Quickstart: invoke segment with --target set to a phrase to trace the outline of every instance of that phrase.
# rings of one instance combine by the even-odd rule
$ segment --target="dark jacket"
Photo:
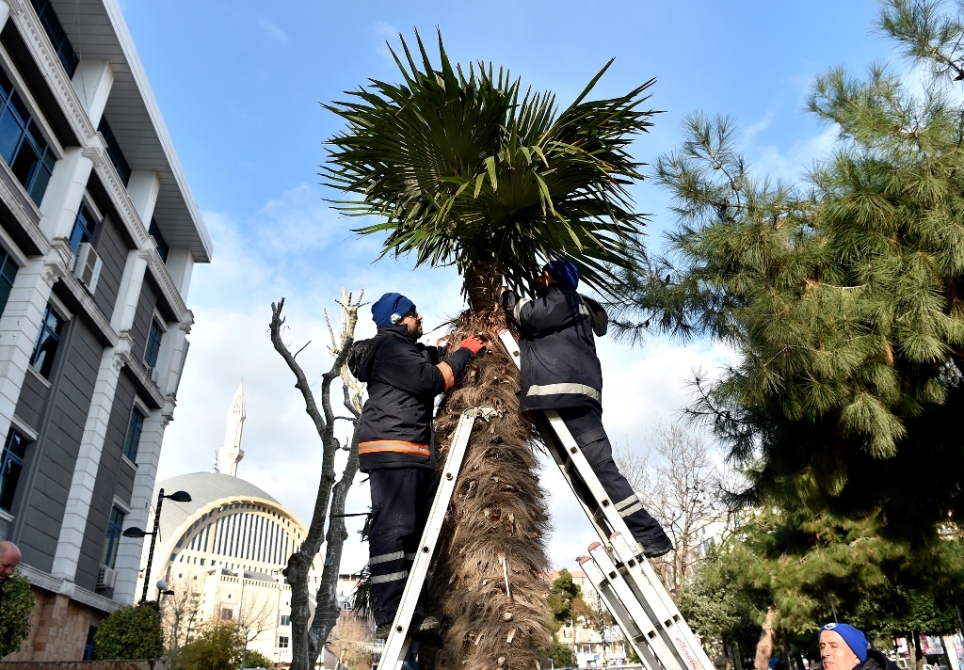
[[[573,288],[551,283],[546,294],[533,300],[518,297],[513,291],[505,291],[501,296],[502,307],[520,329],[521,371],[521,388],[520,410],[540,410],[590,406],[601,410],[602,384],[601,366],[595,349],[593,331],[600,335],[605,334],[607,322],[606,314],[598,304],[578,294]]]
[[[871,647],[868,651],[868,656],[866,660],[854,668],[854,670],[898,670],[896,663],[886,658],[883,653]]]
[[[361,363],[358,380],[367,383],[368,398],[363,408],[359,450],[360,468],[363,472],[379,469],[409,467],[434,468],[434,452],[431,426],[435,396],[453,386],[472,356],[470,349],[461,348],[442,362],[438,349],[421,344],[408,334],[405,325],[380,327]]]

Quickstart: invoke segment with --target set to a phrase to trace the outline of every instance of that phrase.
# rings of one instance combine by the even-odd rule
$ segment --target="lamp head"
[[[130,538],[142,538],[150,534],[139,528],[135,527],[129,527],[122,532],[122,536]]]
[[[177,491],[169,495],[163,496],[175,502],[187,503],[192,501],[192,498],[190,494],[184,491]]]

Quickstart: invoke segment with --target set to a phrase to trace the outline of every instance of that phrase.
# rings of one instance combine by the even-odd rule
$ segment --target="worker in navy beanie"
[[[818,641],[821,660],[824,670],[853,670],[857,668],[861,670],[897,670],[896,664],[885,657],[882,653],[870,647],[864,632],[846,623],[828,623],[821,628],[818,634]]]
[[[521,372],[520,411],[556,411],[582,452],[616,510],[624,520],[643,554],[648,557],[662,556],[672,550],[672,543],[659,523],[646,509],[613,459],[611,444],[602,422],[602,396],[603,380],[601,364],[596,352],[594,336],[603,336],[608,330],[608,317],[603,307],[593,300],[578,293],[579,269],[572,261],[559,259],[546,263],[541,274],[535,278],[536,296],[532,299],[522,297],[507,289],[500,294],[500,303],[505,313],[518,327],[520,336]]]
[[[354,372],[358,380],[367,383],[368,398],[363,406],[359,439],[359,468],[369,475],[372,508],[369,535],[372,609],[376,625],[375,638],[387,639],[433,501],[435,457],[432,431],[434,400],[437,395],[453,387],[469,362],[484,346],[476,336],[464,339],[452,353],[422,344],[417,340],[422,334],[422,318],[413,302],[401,293],[385,293],[371,307],[378,335],[367,343]],[[429,634],[440,625],[437,618],[417,609],[409,632],[416,636]]]

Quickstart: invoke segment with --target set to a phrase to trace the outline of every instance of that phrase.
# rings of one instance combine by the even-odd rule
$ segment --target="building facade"
[[[0,538],[14,541],[22,551],[21,572],[32,582],[37,599],[31,636],[12,660],[81,660],[99,621],[115,608],[133,603],[143,540],[121,537],[124,527],[146,525],[164,430],[172,419],[193,316],[185,304],[194,264],[210,262],[212,246],[116,0],[0,0],[0,446]]]
[[[287,667],[291,661],[291,590],[282,573],[289,557],[305,539],[308,530],[286,507],[260,488],[238,477],[238,464],[245,454],[240,447],[245,413],[243,389],[240,385],[228,410],[224,444],[218,452],[216,464],[210,471],[175,476],[156,484],[167,496],[179,490],[190,494],[191,502],[164,501],[159,518],[160,540],[156,546],[150,574],[146,574],[149,547],[144,547],[142,579],[147,579],[149,598],[163,597],[162,608],[169,638],[185,644],[199,624],[210,621],[233,621],[241,627],[249,650],[257,650],[276,663]],[[323,559],[318,555],[308,575],[312,603],[322,575]],[[161,597],[155,584],[162,578],[171,593]],[[147,523],[153,525],[153,507]],[[339,581],[340,592],[348,587]]]

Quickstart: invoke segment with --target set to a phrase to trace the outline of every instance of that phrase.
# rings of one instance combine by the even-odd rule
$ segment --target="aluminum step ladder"
[[[545,410],[537,428],[546,446],[601,539],[589,547],[589,556],[580,557],[578,561],[647,670],[716,670],[644,555],[642,547],[637,543],[556,410]],[[519,346],[510,332],[506,330],[499,332],[500,339],[513,360],[521,367]]]
[[[491,407],[483,406],[465,409],[462,413],[454,433],[440,481],[400,602],[379,665],[380,670],[400,670],[411,667],[410,648],[413,640],[409,633],[412,619],[424,584],[429,573],[441,529],[456,485],[467,447],[476,419],[481,418],[487,422],[499,413]]]

